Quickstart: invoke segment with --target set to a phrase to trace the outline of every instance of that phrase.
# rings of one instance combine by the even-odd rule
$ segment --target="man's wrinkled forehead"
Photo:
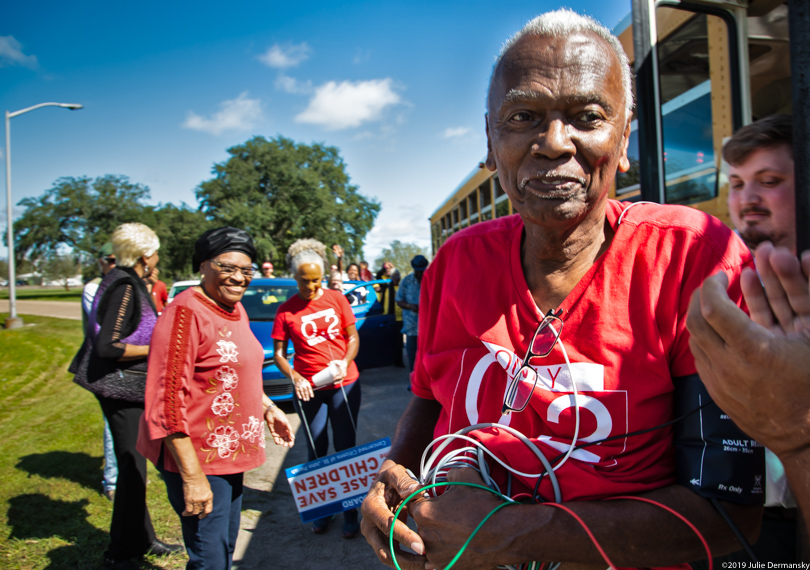
[[[489,105],[494,104],[493,97],[503,95],[502,103],[516,99],[540,97],[541,94],[518,88],[508,87],[504,84],[508,76],[511,84],[515,79],[531,80],[532,76],[551,78],[565,74],[576,74],[578,81],[578,92],[569,96],[577,101],[594,99],[601,104],[606,103],[606,98],[602,96],[607,87],[621,97],[623,89],[621,80],[620,63],[606,42],[595,34],[588,32],[575,32],[567,36],[526,35],[511,46],[503,55],[493,73],[489,96]]]

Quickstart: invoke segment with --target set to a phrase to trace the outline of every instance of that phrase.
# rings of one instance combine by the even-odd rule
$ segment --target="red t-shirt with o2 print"
[[[296,294],[279,307],[274,323],[272,338],[286,342],[292,340],[295,352],[293,366],[296,371],[311,382],[313,376],[328,366],[329,362],[342,359],[346,354],[348,338],[345,333],[345,328],[355,324],[356,319],[348,302],[342,294],[328,289],[320,289],[324,293],[316,300],[306,301]],[[347,385],[355,381],[360,375],[353,361],[348,368],[343,385]]]
[[[687,207],[636,204],[620,217],[628,204],[608,201],[605,218],[615,232],[610,246],[561,303],[563,326],[558,343],[550,355],[532,361],[540,379],[525,411],[501,416],[506,386],[520,367],[534,331],[542,319],[523,274],[520,252],[524,226],[517,215],[477,224],[453,236],[443,245],[425,274],[421,290],[418,354],[412,382],[414,396],[437,401],[443,407],[434,432],[437,437],[478,423],[493,422],[509,425],[534,441],[550,461],[566,452],[575,437],[578,444],[614,439],[575,451],[557,473],[564,500],[589,500],[647,491],[674,483],[673,431],[671,425],[630,438],[621,435],[656,427],[673,418],[674,381],[696,372],[685,323],[691,293],[710,275],[723,270],[729,276],[731,300],[743,304],[739,280],[741,269],[753,262],[743,242],[717,219]],[[473,434],[506,463],[527,474],[541,473],[543,465],[518,439],[495,427]],[[512,492],[530,494],[538,478],[515,476]],[[554,496],[547,476],[539,486],[542,497]],[[492,476],[505,485],[504,471],[495,465]],[[579,404],[579,431],[577,427],[574,402]],[[491,270],[479,271],[484,259]],[[480,276],[473,282],[467,277],[472,274]]]

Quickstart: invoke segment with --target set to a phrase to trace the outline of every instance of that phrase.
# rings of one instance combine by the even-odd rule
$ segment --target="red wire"
[[[617,568],[609,558],[591,531],[583,520],[579,516],[566,506],[556,503],[547,502],[542,504],[545,506],[552,506],[563,510],[573,517],[583,528],[605,561],[612,570],[617,570]]]
[[[634,496],[617,496],[615,497],[611,497],[605,500],[634,500],[648,503],[659,507],[669,512],[677,517],[685,523],[698,537],[702,543],[707,555],[709,570],[713,570],[713,565],[712,554],[709,546],[703,535],[700,532],[693,524],[682,515],[673,509],[659,502],[646,498]]]
[[[704,537],[696,527],[682,515],[673,509],[659,502],[646,498],[631,496],[615,496],[604,500],[634,500],[647,503],[659,507],[676,516],[688,526],[699,538],[707,554],[709,570],[713,570],[713,562],[710,548]],[[573,517],[583,528],[605,561],[612,570],[616,570],[616,567],[609,558],[587,525],[579,516],[566,506],[556,503],[547,502],[542,504],[545,505],[555,507],[563,510]]]

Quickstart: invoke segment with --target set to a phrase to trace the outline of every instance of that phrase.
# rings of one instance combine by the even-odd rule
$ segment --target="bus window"
[[[481,209],[481,221],[493,219],[492,204],[491,183],[489,179],[479,187]]]
[[[640,171],[639,150],[637,126],[637,121],[633,120],[631,124],[631,132],[627,151],[630,167],[626,173],[617,172],[616,181],[616,192],[617,196],[623,196],[640,190]]]
[[[460,220],[460,227],[463,228],[468,227],[469,223],[467,211],[467,203],[466,199],[462,199],[459,204]]]
[[[495,203],[496,217],[501,217],[509,215],[509,199],[502,187],[497,176],[496,175],[493,179],[495,190]]]
[[[716,36],[726,26],[720,18],[704,14],[690,15],[683,11],[660,7],[656,14],[660,23],[690,16],[688,20],[661,41],[658,48],[661,98],[661,113],[664,156],[665,202],[676,204],[689,204],[709,200],[717,196],[717,163],[715,153],[713,130],[713,100],[724,95],[712,93],[710,45],[713,37],[709,27],[714,27],[716,50],[726,49]]]
[[[791,114],[792,110],[790,55],[788,31],[788,4],[783,4],[756,16],[749,16],[747,20],[750,71],[752,119],[756,120],[774,114]]]
[[[478,222],[478,203],[477,192],[474,191],[469,194],[468,198],[469,202],[470,220],[471,224]]]

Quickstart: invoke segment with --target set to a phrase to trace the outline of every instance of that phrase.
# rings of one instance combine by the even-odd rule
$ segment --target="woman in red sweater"
[[[287,261],[298,285],[298,294],[280,306],[274,321],[273,333],[275,361],[280,371],[293,381],[297,398],[296,406],[308,430],[309,442],[309,459],[313,460],[327,454],[328,446],[327,421],[331,423],[334,451],[340,451],[356,446],[356,424],[360,406],[360,393],[359,374],[354,360],[359,349],[359,338],[355,325],[355,318],[348,302],[341,293],[323,288],[325,245],[312,239],[294,242],[288,250]],[[357,510],[344,511],[343,537],[352,538],[360,532]],[[320,534],[326,532],[331,516],[313,522],[313,532]],[[287,361],[287,344],[291,339],[295,352],[293,366]]]
[[[181,520],[184,541],[189,557],[188,569],[230,569],[240,520],[243,473],[262,465],[265,459],[265,422],[276,445],[293,446],[294,434],[285,414],[274,405],[262,390],[263,348],[250,330],[248,318],[240,301],[253,276],[256,253],[251,236],[242,230],[226,227],[205,232],[196,243],[193,264],[202,274],[201,284],[178,295],[157,322],[150,346],[150,362],[146,385],[146,406],[141,421],[138,450],[154,463],[163,476],[171,503]]]

